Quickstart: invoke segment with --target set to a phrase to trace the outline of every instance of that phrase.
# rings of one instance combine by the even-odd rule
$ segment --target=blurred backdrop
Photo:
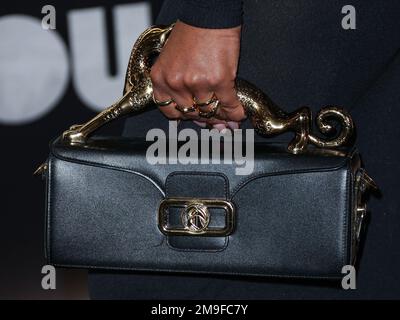
[[[50,3],[43,1],[14,0],[3,2],[0,7],[0,135],[2,139],[0,151],[1,158],[0,199],[0,299],[87,299],[86,271],[57,269],[57,290],[45,290],[41,289],[41,268],[45,264],[43,248],[44,220],[44,182],[31,174],[46,157],[48,152],[48,142],[72,124],[83,122],[108,105],[121,95],[126,67],[131,48],[138,35],[153,22],[162,4],[162,0],[143,1],[125,0],[92,0],[66,1],[54,0]],[[55,8],[55,29],[43,29],[42,22],[49,12],[41,8],[50,4]]]

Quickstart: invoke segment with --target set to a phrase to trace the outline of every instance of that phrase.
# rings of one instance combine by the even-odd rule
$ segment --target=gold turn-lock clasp
[[[169,198],[162,201],[159,207],[158,214],[158,227],[163,234],[173,236],[189,236],[228,236],[233,232],[235,220],[234,217],[234,205],[229,201],[218,199],[203,199],[181,198]],[[212,218],[209,208],[222,208],[225,213],[225,225],[222,227],[210,227],[210,222]],[[171,227],[168,222],[169,208],[181,208],[180,215],[181,227]]]

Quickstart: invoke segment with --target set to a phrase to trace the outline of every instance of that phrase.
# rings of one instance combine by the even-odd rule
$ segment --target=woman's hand
[[[162,51],[151,70],[151,79],[153,84],[154,98],[158,101],[174,100],[169,105],[158,107],[168,119],[190,119],[202,126],[211,125],[219,129],[227,127],[238,128],[238,123],[245,118],[244,111],[237,97],[235,89],[235,81],[238,65],[240,45],[240,27],[225,29],[207,29],[194,27],[178,21],[175,25]],[[190,112],[184,112],[177,110],[192,106],[195,98],[198,103],[205,102],[214,96],[220,101],[217,116],[210,119],[200,117],[198,111]],[[214,103],[207,106],[199,107],[201,112],[207,112],[213,109]]]

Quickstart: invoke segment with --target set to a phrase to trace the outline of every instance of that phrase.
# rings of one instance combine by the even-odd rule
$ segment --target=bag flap
[[[202,163],[204,158],[200,159],[200,154],[186,158],[190,158],[192,163],[183,164],[178,161],[171,163],[171,154],[167,145],[165,155],[157,157],[164,163],[150,164],[147,154],[148,148],[155,142],[121,137],[94,137],[89,144],[81,145],[72,145],[63,143],[60,139],[56,139],[51,145],[51,153],[54,157],[67,161],[108,168],[116,170],[128,171],[144,176],[165,191],[165,182],[168,175],[176,171],[201,172],[214,172],[223,174],[228,178],[230,194],[236,193],[239,188],[255,178],[267,175],[276,175],[337,170],[347,165],[355,151],[354,149],[345,149],[341,151],[313,149],[303,154],[294,155],[286,151],[286,145],[266,142],[254,142],[254,157],[250,157],[240,164],[234,163],[224,163],[223,154],[220,155],[221,163],[212,163],[210,155],[209,163]],[[237,175],[237,168],[249,166],[250,174],[244,175]],[[178,150],[184,143],[177,144]],[[246,150],[243,146],[243,155]]]

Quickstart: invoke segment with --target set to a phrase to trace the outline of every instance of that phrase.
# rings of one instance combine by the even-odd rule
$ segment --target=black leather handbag
[[[237,81],[238,95],[256,131],[266,136],[290,130],[295,131],[295,138],[288,149],[283,145],[264,142],[254,143],[254,171],[249,175],[237,175],[233,165],[213,164],[150,164],[145,156],[151,142],[91,135],[100,126],[123,115],[132,114],[154,104],[151,93],[151,83],[148,76],[150,65],[147,59],[150,53],[159,52],[172,27],[158,26],[145,30],[133,48],[127,74],[124,95],[119,101],[85,124],[72,127],[50,144],[50,154],[47,160],[39,169],[46,181],[46,252],[48,263],[56,266],[121,270],[135,270],[311,278],[339,278],[344,265],[354,264],[366,210],[365,191],[374,184],[363,168],[357,150],[350,146],[344,147],[353,128],[351,119],[344,110],[332,107],[323,109],[317,117],[317,124],[323,133],[330,130],[325,118],[336,117],[342,120],[343,133],[327,142],[311,134],[309,111],[304,108],[292,114],[285,114],[255,87],[242,80]],[[307,148],[308,143],[314,144],[315,148]]]

